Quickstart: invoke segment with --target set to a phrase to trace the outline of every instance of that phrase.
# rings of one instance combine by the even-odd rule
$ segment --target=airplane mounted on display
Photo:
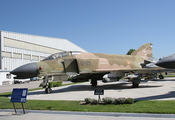
[[[12,74],[17,75],[16,79],[32,78],[33,77],[40,76],[44,76],[43,83],[46,87],[45,92],[49,94],[52,90],[48,87],[49,77],[50,76],[54,76],[54,81],[63,80],[67,79],[68,74],[74,74],[73,80],[91,79],[91,83],[93,87],[97,85],[97,80],[101,80],[104,82],[108,82],[117,81],[126,75],[124,74],[127,73],[133,73],[134,75],[135,76],[130,75],[129,77],[128,75],[129,82],[132,82],[133,86],[134,87],[138,87],[142,77],[145,76],[147,80],[151,80],[156,77],[155,73],[162,70],[163,68],[158,67],[154,65],[150,65],[148,64],[152,64],[152,44],[150,43],[146,43],[139,48],[130,55],[121,55],[109,54],[93,53],[74,51],[67,51],[54,54],[50,55],[50,56],[39,62],[34,63],[30,63],[17,68],[10,72]]]

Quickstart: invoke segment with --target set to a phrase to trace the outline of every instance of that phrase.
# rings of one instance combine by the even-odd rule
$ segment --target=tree
[[[131,53],[135,51],[135,49],[130,49],[127,53],[127,55],[131,55]]]

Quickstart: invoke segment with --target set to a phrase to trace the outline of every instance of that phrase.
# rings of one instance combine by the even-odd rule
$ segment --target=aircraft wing
[[[96,69],[92,72],[114,72],[119,71],[124,72],[128,73],[126,72],[139,71],[158,71],[165,70],[165,68],[157,67],[155,68],[131,68],[125,69],[127,68],[123,68],[119,69],[121,68],[113,69]]]

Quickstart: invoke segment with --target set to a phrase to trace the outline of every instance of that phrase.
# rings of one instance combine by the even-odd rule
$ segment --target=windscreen
[[[46,61],[53,60],[58,58],[65,57],[67,56],[67,52],[65,51],[66,52],[61,52],[54,54],[51,55],[43,60],[41,61]]]

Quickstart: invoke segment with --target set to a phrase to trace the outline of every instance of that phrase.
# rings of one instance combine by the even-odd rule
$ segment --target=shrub
[[[87,104],[88,104],[92,102],[94,100],[90,98],[85,98],[86,105]]]
[[[95,104],[96,105],[98,103],[97,100],[93,99],[92,100],[91,104]]]
[[[43,87],[44,88],[42,85],[43,83],[44,82],[40,83],[39,87]]]
[[[57,81],[53,87],[63,86],[62,85],[62,81]]]
[[[53,88],[54,84],[57,84],[54,82],[49,82],[49,88]]]
[[[88,103],[93,104],[97,104],[99,102],[97,100],[89,98],[85,98],[85,100],[86,104],[90,104]]]
[[[52,81],[54,82],[49,82],[49,86],[50,88],[55,87],[57,87],[62,85],[62,81]]]
[[[115,98],[114,104],[124,104],[126,100],[125,98],[117,98],[116,100]]]
[[[72,80],[73,78],[74,77],[69,77],[68,80]]]
[[[103,102],[106,104],[112,104],[114,102],[114,98],[108,97],[104,98],[103,97]]]
[[[125,102],[127,104],[133,104],[134,103],[134,99],[132,98],[127,98]]]
[[[52,81],[54,82],[49,82],[49,88],[55,87],[62,86],[62,81]],[[45,88],[47,86],[42,86],[43,82],[38,86],[41,87]]]
[[[106,97],[102,99],[105,105],[106,104],[114,104],[112,103],[117,104],[133,104],[134,103],[134,99],[132,98],[126,98],[128,99],[124,98],[117,98],[115,99],[110,97]],[[86,105],[87,104],[93,104],[91,105],[96,104],[99,102],[95,99],[89,98],[85,98]]]

